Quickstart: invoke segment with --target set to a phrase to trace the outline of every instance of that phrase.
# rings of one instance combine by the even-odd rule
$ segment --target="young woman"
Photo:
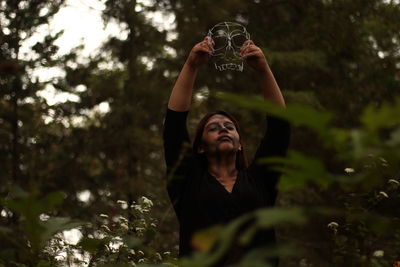
[[[280,174],[262,165],[257,165],[257,159],[272,156],[284,156],[288,147],[290,132],[288,122],[267,115],[267,130],[258,148],[253,162],[248,166],[241,138],[239,126],[235,119],[226,112],[219,111],[208,114],[200,121],[191,148],[186,125],[186,120],[190,107],[193,87],[199,67],[207,60],[213,49],[207,37],[193,47],[182,69],[170,96],[165,120],[163,136],[168,177],[168,192],[180,224],[180,256],[185,256],[196,250],[191,241],[194,233],[217,224],[224,224],[246,213],[260,208],[273,206],[277,195],[276,184]],[[280,106],[285,106],[284,99],[262,51],[251,41],[241,49],[241,55],[258,74],[264,98],[269,100]],[[238,246],[233,247],[217,266],[228,265],[238,261],[245,252],[252,248],[274,244],[275,236],[272,229],[258,234],[252,245],[246,248]]]

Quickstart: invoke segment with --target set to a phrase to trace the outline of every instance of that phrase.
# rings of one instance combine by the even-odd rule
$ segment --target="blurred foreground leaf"
[[[264,158],[259,160],[259,164],[270,164],[274,170],[281,172],[283,174],[279,182],[278,187],[280,190],[285,191],[301,188],[305,187],[308,182],[313,182],[325,188],[334,181],[326,170],[324,165],[322,161],[318,159],[305,156],[298,152],[294,151],[289,151],[287,157],[283,158],[278,157]]]
[[[23,232],[30,244],[18,244],[23,247],[27,246],[32,249],[32,253],[37,254],[54,235],[62,231],[78,227],[84,224],[82,222],[69,219],[71,218],[61,217],[52,217],[47,215],[46,213],[50,213],[63,202],[64,197],[64,193],[60,192],[51,192],[43,197],[39,197],[33,193],[28,193],[17,187],[14,187],[9,195],[9,197],[2,200],[3,205],[20,216],[20,221],[12,231]],[[6,234],[8,234],[7,238],[11,240],[14,238],[9,230]],[[44,215],[49,217],[47,218],[40,218]]]
[[[242,96],[235,94],[224,92],[218,92],[217,96],[224,100],[230,101],[232,103],[244,108],[258,111],[275,116],[289,121],[295,125],[308,127],[323,136],[325,136],[327,132],[328,126],[333,116],[329,113],[316,110],[308,106],[296,105],[290,105],[285,108],[279,106],[269,101],[267,101],[257,96]]]
[[[201,252],[206,252],[210,251],[210,250],[215,243],[217,239],[218,235],[221,231],[221,226],[218,225],[204,230],[198,231],[194,236],[192,240],[192,246],[197,250]]]
[[[361,117],[361,121],[365,127],[369,130],[375,131],[379,129],[382,129],[400,125],[400,99],[398,96],[392,104],[386,103],[381,106],[382,107],[377,108],[371,105],[366,108],[363,113]]]

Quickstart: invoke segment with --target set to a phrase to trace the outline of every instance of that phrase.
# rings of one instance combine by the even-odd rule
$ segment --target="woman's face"
[[[206,154],[225,153],[236,152],[241,149],[240,138],[234,123],[230,119],[225,116],[220,114],[216,114],[211,117],[210,118],[205,125],[202,136],[202,145],[199,151],[201,153],[205,152]]]

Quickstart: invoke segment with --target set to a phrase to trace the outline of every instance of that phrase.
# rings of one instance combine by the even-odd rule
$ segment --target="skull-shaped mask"
[[[238,23],[234,22],[222,22],[217,24],[209,30],[208,34],[210,45],[212,41],[214,42],[213,46],[214,50],[212,54],[213,58],[212,58],[216,69],[220,71],[229,70],[243,71],[243,60],[240,54],[240,48],[244,45],[247,40],[250,40],[250,35],[244,26]]]

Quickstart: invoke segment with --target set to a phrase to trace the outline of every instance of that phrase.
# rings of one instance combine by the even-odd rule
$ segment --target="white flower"
[[[381,157],[379,157],[379,160],[384,163],[388,163],[387,160]]]
[[[119,220],[122,222],[123,222],[127,223],[128,221],[125,217],[121,216],[119,216]]]
[[[44,214],[40,214],[39,218],[41,221],[45,221],[49,220],[50,216],[46,214],[42,213]]]
[[[143,204],[148,207],[152,207],[153,206],[153,202],[149,199],[144,196],[143,195],[141,199]]]
[[[139,255],[144,256],[144,252],[141,250],[139,250],[138,253]]]
[[[123,200],[117,200],[117,203],[123,205],[127,205],[127,202]]]
[[[339,227],[339,224],[336,222],[331,222],[326,226],[329,228],[334,229]]]
[[[373,256],[376,257],[383,257],[384,255],[384,251],[382,250],[377,250],[373,252]]]
[[[100,217],[103,218],[107,219],[108,217],[108,215],[104,214],[100,214]]]
[[[156,256],[157,260],[162,260],[162,258],[160,254],[161,253],[156,252],[158,253],[155,253],[155,258]]]
[[[147,210],[141,207],[143,206],[139,205],[134,205],[133,208],[134,209],[139,212],[142,213],[146,212]]]
[[[345,168],[344,171],[349,174],[349,173],[353,173],[356,171],[352,168]]]
[[[128,224],[124,223],[122,223],[120,224],[121,228],[123,228],[125,230],[129,230]]]
[[[386,198],[390,197],[387,195],[388,194],[382,191],[380,191],[379,194],[380,195]]]
[[[145,231],[146,229],[142,227],[136,227],[135,230],[139,233],[141,233]]]
[[[301,267],[307,267],[311,265],[309,264],[308,263],[308,262],[306,258],[304,258],[300,260],[299,265]]]
[[[337,229],[339,226],[340,225],[336,222],[331,222],[326,226],[331,229],[336,236],[337,233]]]
[[[399,185],[400,184],[397,180],[393,179],[389,179],[391,180],[388,180],[388,183],[393,183],[391,184]]]
[[[111,231],[108,226],[104,225],[101,225],[101,228],[104,228],[106,231],[110,232]]]

